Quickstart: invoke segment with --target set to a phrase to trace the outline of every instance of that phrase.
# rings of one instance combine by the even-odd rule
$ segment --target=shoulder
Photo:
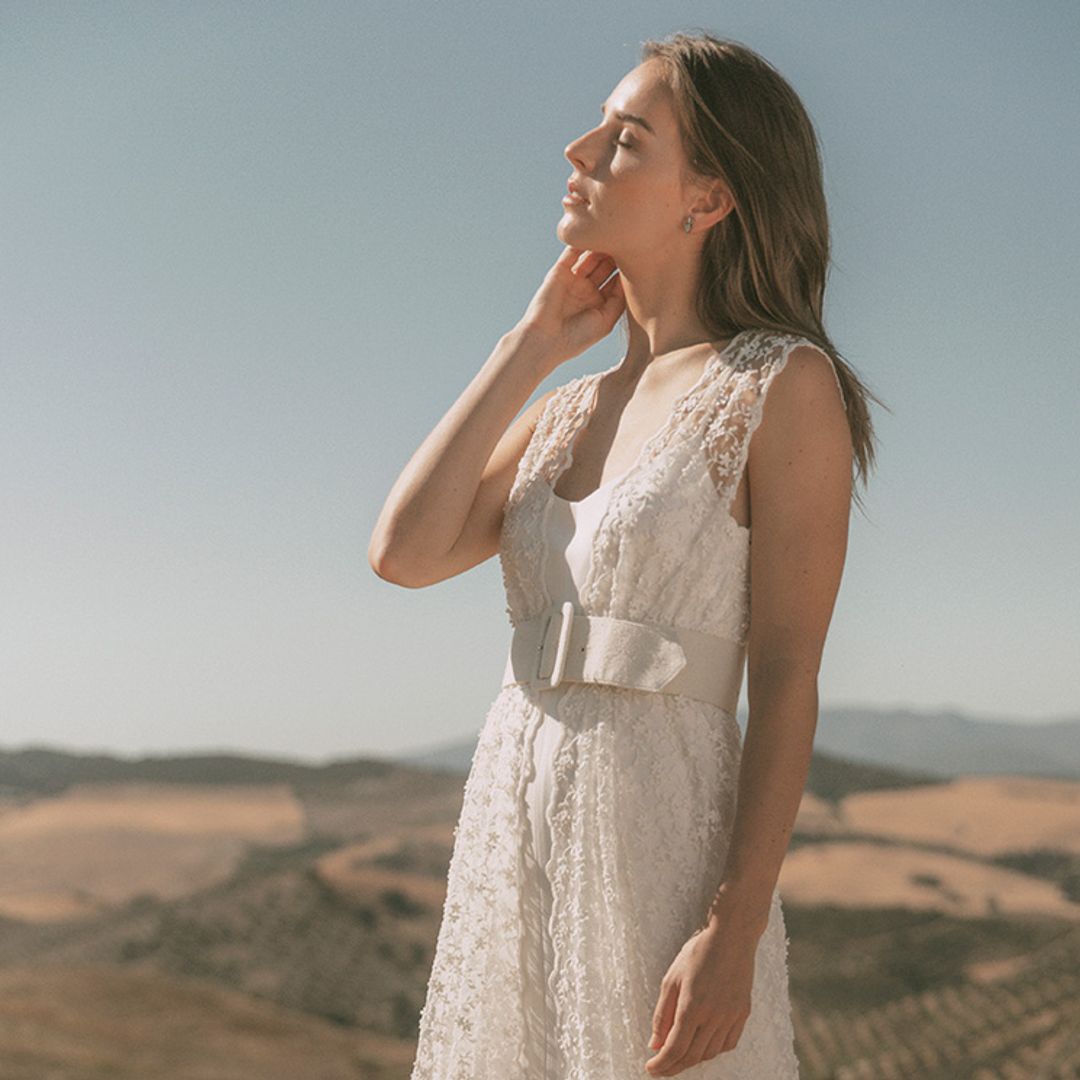
[[[793,396],[806,403],[817,403],[824,407],[843,403],[843,391],[833,358],[821,347],[805,339],[795,339],[784,346],[783,359],[778,366],[777,377],[777,393]]]
[[[543,412],[549,402],[558,394],[564,391],[565,384],[562,386],[557,386],[546,391],[540,394],[530,407],[530,409],[535,410],[537,417]]]
[[[825,349],[807,337],[785,332],[764,329],[749,332],[746,349],[741,352],[739,368],[757,388],[762,397],[767,391],[770,398],[794,398],[808,404],[815,401],[821,402],[831,398],[844,404],[844,393],[834,360]]]
[[[793,456],[816,453],[844,457],[851,456],[851,432],[845,407],[843,389],[833,359],[825,349],[806,338],[788,334],[770,334],[768,348],[763,349],[763,384],[759,389],[759,429],[755,442],[758,457],[773,459],[778,463]]]
[[[528,405],[522,415],[522,419],[530,429],[535,430],[546,411],[550,402],[560,388],[556,387],[541,394]]]
[[[745,343],[739,351],[739,368],[749,371],[771,369],[782,370],[795,357],[794,364],[823,363],[830,367],[832,362],[826,351],[807,337],[792,333],[768,329],[753,329],[745,332]]]

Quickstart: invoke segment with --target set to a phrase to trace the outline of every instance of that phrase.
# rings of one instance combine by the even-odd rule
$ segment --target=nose
[[[573,140],[564,148],[564,155],[568,161],[582,172],[586,171],[581,155],[581,151],[591,132],[587,132]]]

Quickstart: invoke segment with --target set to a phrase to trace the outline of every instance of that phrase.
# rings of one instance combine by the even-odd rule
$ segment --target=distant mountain
[[[815,740],[818,749],[847,758],[903,769],[921,770],[944,777],[980,775],[1023,775],[1062,779],[1080,779],[1080,716],[1036,723],[977,719],[954,712],[918,713],[911,710],[878,710],[854,708],[830,708],[821,712]]]
[[[217,753],[129,758],[100,754],[83,754],[38,746],[0,752],[0,800],[22,801],[62,796],[72,786],[130,783],[206,786],[211,785],[247,786],[288,785],[298,798],[319,800],[378,790],[390,793],[394,817],[401,817],[401,805],[409,805],[411,813],[430,816],[431,803],[439,810],[445,797],[458,802],[476,743],[459,740],[409,758],[349,758],[314,764],[301,761]],[[819,751],[814,754],[807,785],[811,793],[834,804],[853,792],[910,788],[939,782],[940,775],[922,770],[901,770],[862,761],[851,761]]]
[[[1080,779],[1080,717],[1037,723],[980,720],[954,713],[919,713],[909,710],[875,710],[867,708],[831,708],[820,711],[809,784],[811,792],[832,800],[854,791],[909,786],[962,776],[1019,775],[1059,779]],[[468,771],[476,746],[476,736],[436,744],[426,750],[395,756],[340,758],[320,763],[223,752],[163,754],[138,757],[96,753],[88,754],[41,746],[0,751],[0,797],[57,795],[73,784],[131,781],[250,784],[287,783],[299,791],[387,778],[399,768],[464,774]],[[745,733],[746,716],[740,713],[738,723]]]
[[[288,783],[298,788],[346,783],[383,776],[399,766],[389,759],[362,757],[337,759],[320,765],[295,759],[215,752],[202,754],[182,753],[123,758],[120,754],[91,754],[40,746],[31,746],[16,750],[0,750],[0,796],[42,795],[57,794],[73,784],[139,781],[181,784],[188,783],[213,783],[246,784]]]
[[[981,720],[954,713],[917,713],[911,710],[876,710],[868,708],[831,708],[820,710],[814,751],[853,762],[915,772],[945,779],[963,775],[1023,775],[1080,780],[1080,717],[1036,723]],[[475,739],[440,743],[427,750],[396,758],[399,763],[429,768],[467,771],[475,748]],[[745,733],[746,714],[739,714],[738,723]]]
[[[435,770],[465,772],[469,770],[476,746],[477,738],[451,740],[437,744],[426,750],[403,755],[396,755],[394,760],[404,765]]]

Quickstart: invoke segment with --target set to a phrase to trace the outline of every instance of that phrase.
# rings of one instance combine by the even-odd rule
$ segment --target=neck
[[[658,357],[690,348],[710,341],[710,333],[696,315],[694,300],[698,272],[697,265],[698,253],[696,249],[685,258],[626,264],[620,261],[619,268],[626,305],[626,315],[629,331],[626,365],[633,369],[642,369]]]

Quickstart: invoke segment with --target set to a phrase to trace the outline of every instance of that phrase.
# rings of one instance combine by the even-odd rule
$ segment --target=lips
[[[568,193],[579,198],[582,202],[586,203],[589,201],[581,188],[572,181],[568,181],[567,186]]]

